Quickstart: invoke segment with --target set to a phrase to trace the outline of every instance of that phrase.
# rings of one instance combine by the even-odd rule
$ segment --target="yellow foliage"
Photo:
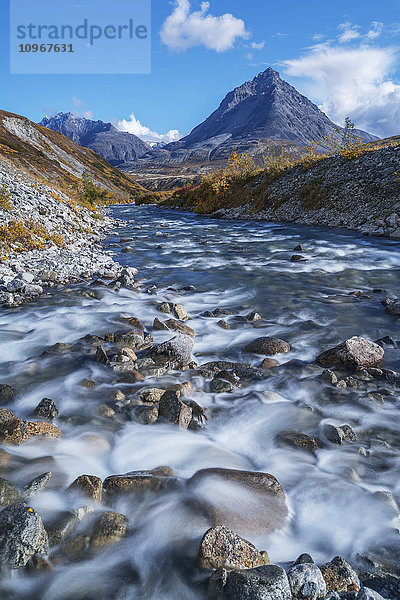
[[[26,251],[44,249],[50,245],[53,244],[59,247],[63,247],[65,242],[62,236],[55,232],[50,232],[44,227],[32,219],[29,219],[24,222],[16,220],[10,220],[8,223],[0,225],[0,254],[2,259],[9,257],[12,252],[18,253]]]
[[[0,208],[7,210],[11,210],[12,209],[12,205],[10,201],[11,199],[11,195],[7,187],[8,186],[3,185],[0,189]]]

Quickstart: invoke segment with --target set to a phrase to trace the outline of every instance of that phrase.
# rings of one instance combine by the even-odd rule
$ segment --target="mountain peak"
[[[61,112],[52,117],[45,117],[39,124],[67,136],[75,142],[80,145],[91,149],[102,156],[113,165],[118,165],[129,160],[134,160],[149,151],[152,147],[136,136],[125,132],[121,132],[114,127],[111,123],[106,123],[100,120],[95,121],[82,116],[76,115],[70,112],[65,113]]]

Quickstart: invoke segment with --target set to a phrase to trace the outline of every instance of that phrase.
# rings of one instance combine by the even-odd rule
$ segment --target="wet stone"
[[[92,553],[96,554],[104,548],[110,545],[118,542],[125,536],[127,529],[127,518],[122,514],[116,512],[108,511],[102,514],[94,523],[90,537],[90,549]]]
[[[185,308],[180,304],[175,304],[173,308],[173,312],[177,318],[181,321],[185,321],[188,320],[188,314]]]
[[[213,379],[210,383],[209,388],[211,393],[228,393],[233,391],[234,387],[229,381],[224,380],[217,377]]]
[[[286,353],[290,352],[290,345],[282,339],[271,337],[261,337],[249,343],[243,350],[244,352],[265,355],[272,355],[280,353]]]
[[[0,442],[5,444],[18,445],[22,443],[24,435],[26,423],[15,415],[10,409],[0,408]]]
[[[157,344],[152,347],[149,352],[149,356],[158,364],[165,364],[177,368],[181,368],[186,366],[193,360],[191,355],[194,343],[191,337],[184,335],[178,335],[160,344]]]
[[[349,592],[357,592],[360,587],[360,582],[356,573],[349,563],[345,561],[342,557],[336,556],[335,558],[321,567],[321,571],[325,581],[326,585],[328,591],[334,591],[338,593]]]
[[[30,481],[22,488],[21,493],[21,497],[25,502],[40,492],[46,487],[50,480],[52,476],[52,472],[48,471],[39,475]]]
[[[338,381],[338,379],[336,375],[332,370],[326,369],[319,375],[319,378],[323,381],[328,384],[335,385]]]
[[[43,398],[36,407],[33,412],[34,415],[40,418],[47,419],[51,421],[57,418],[59,413],[58,414],[58,409],[54,401],[48,398]]]
[[[112,475],[106,478],[103,483],[103,491],[108,500],[119,496],[120,494],[144,492],[150,490],[156,492],[167,488],[174,482],[173,471],[168,467],[160,467],[147,471],[135,471],[129,472],[123,475]]]
[[[160,400],[159,407],[159,417],[169,422],[176,424],[185,429],[187,429],[192,419],[192,409],[179,398],[176,392],[172,391],[166,391]]]
[[[308,259],[301,255],[295,254],[291,256],[290,261],[291,262],[308,262]]]
[[[192,328],[185,324],[180,321],[178,321],[174,319],[169,319],[164,323],[167,327],[167,329],[172,330],[170,329],[175,330],[189,336],[195,337],[196,335],[195,331]]]
[[[17,501],[19,497],[19,493],[15,485],[11,482],[5,479],[0,478],[0,505],[3,507],[10,505]]]
[[[167,331],[169,329],[167,325],[158,318],[156,317],[153,322],[153,329],[156,330],[162,331],[165,330]]]
[[[267,473],[218,468],[209,468],[198,471],[187,481],[186,486],[196,504],[196,511],[202,513],[212,526],[223,525],[242,535],[259,532],[261,530],[266,533],[278,529],[284,525],[288,512],[284,492],[279,482],[274,476]],[[215,491],[219,489],[223,490],[223,497]]]
[[[53,424],[48,422],[27,422],[26,425],[24,434],[23,441],[26,441],[35,437],[39,436],[54,437],[56,438],[62,436],[62,431],[57,427]]]
[[[264,358],[266,359],[263,359],[259,366],[259,368],[264,369],[268,369],[272,368],[277,367],[279,366],[279,362],[274,359],[268,358]]]
[[[294,431],[281,431],[276,435],[276,440],[279,444],[295,448],[314,453],[318,446],[314,438],[306,434]]]
[[[163,302],[157,306],[157,310],[165,314],[171,314],[171,304],[167,302]]]
[[[289,583],[294,600],[316,600],[326,594],[326,585],[320,569],[315,564],[309,563],[304,564],[296,564],[289,569],[287,573]]]
[[[7,384],[0,384],[0,403],[3,404],[7,404],[13,402],[17,394],[17,392],[15,388]]]
[[[384,350],[377,344],[364,338],[357,336],[348,339],[334,347],[324,352],[317,357],[317,362],[323,366],[327,367],[336,366],[353,369],[357,369],[363,367],[374,366],[382,361],[384,354]]]
[[[85,474],[77,477],[68,488],[68,491],[76,492],[86,497],[95,502],[102,502],[102,481],[99,477],[92,475],[85,475]]]
[[[103,346],[99,346],[96,351],[95,356],[95,361],[105,365],[108,365],[110,361],[109,360],[107,353]]]
[[[17,502],[5,508],[0,513],[0,564],[1,566],[15,569],[24,566],[34,554],[41,551],[46,553],[47,537],[41,517],[36,511],[22,502]]]
[[[282,568],[276,565],[264,565],[252,569],[228,571],[218,571],[211,576],[208,593],[208,597],[212,600],[292,600],[292,595],[286,573]]]
[[[166,390],[159,388],[147,388],[149,389],[144,389],[139,392],[139,399],[143,402],[148,403],[155,404],[159,403]]]
[[[251,568],[265,564],[262,556],[255,546],[226,527],[222,526],[218,526],[210,529],[205,533],[201,541],[198,560],[201,568],[207,570],[211,570],[217,568],[223,568],[228,570],[237,569],[246,569]]]
[[[132,408],[131,415],[132,419],[141,424],[146,425],[153,424],[158,420],[159,411],[157,406],[136,406]]]

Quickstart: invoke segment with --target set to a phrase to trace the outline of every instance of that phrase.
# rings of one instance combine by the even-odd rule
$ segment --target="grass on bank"
[[[282,152],[265,156],[262,167],[256,167],[254,160],[250,155],[239,155],[235,150],[229,157],[227,167],[204,177],[200,185],[190,185],[176,190],[163,202],[163,206],[171,206],[189,209],[200,214],[210,214],[221,208],[232,208],[241,206],[249,202],[249,191],[252,190],[252,207],[255,213],[263,209],[268,195],[268,187],[293,169],[300,168],[306,172],[318,163],[328,158],[339,157],[350,160],[385,147],[399,144],[399,140],[364,144],[354,130],[354,125],[350,118],[346,118],[345,126],[342,130],[338,128],[325,138],[322,143],[311,142],[303,156],[299,157],[294,157]],[[324,195],[321,188],[322,181],[316,178],[299,191],[301,197],[306,208],[310,208],[318,203]],[[282,198],[281,203],[285,202],[286,198]]]

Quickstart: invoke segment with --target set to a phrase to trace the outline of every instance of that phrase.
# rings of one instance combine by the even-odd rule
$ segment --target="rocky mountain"
[[[67,137],[35,123],[22,116],[0,110],[0,163],[10,164],[25,173],[33,176],[44,184],[56,186],[60,191],[65,191],[70,194],[79,187],[83,173],[87,172],[97,185],[110,192],[113,197],[127,200],[137,195],[142,189],[140,185],[130,177],[111,165],[103,158],[92,151],[77,144]]]
[[[83,117],[77,116],[69,112],[70,113],[60,113],[52,117],[45,117],[40,123],[42,126],[58,132],[68,137],[78,144],[92,150],[104,158],[112,165],[117,166],[125,162],[134,160],[151,150],[151,146],[133,134],[119,131],[110,123],[106,123],[100,120],[94,121]]]
[[[129,172],[147,187],[168,189],[172,182],[194,179],[202,171],[215,168],[223,164],[232,150],[260,157],[265,154],[284,152],[293,155],[301,154],[311,141],[320,142],[322,151],[324,147],[324,138],[338,128],[317,106],[282,79],[277,71],[268,68],[253,79],[229,92],[215,111],[203,122],[182,139],[150,152],[133,161],[120,165],[120,168]],[[379,139],[366,132],[355,130],[365,143]]]

